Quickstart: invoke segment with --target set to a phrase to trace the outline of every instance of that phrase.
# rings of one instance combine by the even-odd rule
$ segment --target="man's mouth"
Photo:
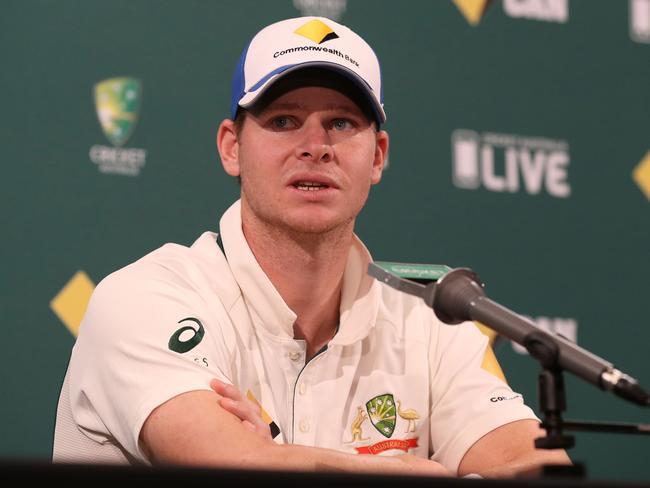
[[[325,184],[316,182],[304,181],[299,181],[292,184],[296,189],[304,191],[317,191],[329,188],[329,186]]]

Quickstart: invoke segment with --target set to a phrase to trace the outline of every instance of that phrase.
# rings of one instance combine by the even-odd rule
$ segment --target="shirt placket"
[[[297,376],[293,389],[293,443],[303,445],[314,446],[316,437],[316,424],[317,418],[316,399],[313,393],[318,363],[325,360],[326,350],[313,358],[304,366]]]
[[[279,363],[282,367],[285,384],[286,397],[285,398],[285,412],[288,412],[287,421],[287,426],[291,431],[285,433],[285,437],[288,443],[293,443],[294,433],[296,428],[294,420],[294,405],[293,398],[295,387],[304,365],[306,350],[305,342],[293,340],[283,344],[281,355]]]

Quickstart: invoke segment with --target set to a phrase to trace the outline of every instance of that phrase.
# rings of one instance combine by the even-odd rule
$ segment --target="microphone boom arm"
[[[425,285],[393,275],[374,263],[369,263],[368,274],[392,287],[409,294],[421,297],[443,323],[454,325],[466,321],[477,321],[486,325],[501,335],[528,348],[527,340],[533,334],[556,346],[557,352],[556,363],[558,368],[566,370],[601,389],[611,391],[618,396],[643,406],[650,406],[650,395],[640,386],[636,380],[615,368],[613,364],[582,348],[561,336],[550,334],[536,327],[532,321],[489,299],[483,290],[484,285],[473,271],[467,268],[455,268],[445,274],[440,278]],[[546,349],[539,347],[537,353],[533,346],[528,351],[539,360],[543,360]]]

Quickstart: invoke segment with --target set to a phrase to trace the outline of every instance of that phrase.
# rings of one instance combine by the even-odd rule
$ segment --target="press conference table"
[[[389,487],[393,488],[448,487],[454,488],[471,487],[576,487],[650,487],[650,481],[595,480],[587,478],[574,478],[556,474],[549,475],[531,474],[517,478],[500,480],[463,478],[430,478],[411,476],[368,475],[341,473],[302,473],[278,471],[254,471],[177,467],[158,467],[154,468],[100,465],[53,464],[45,462],[6,461],[0,461],[0,480],[15,480],[23,486],[44,482],[51,486],[93,486],[100,485],[118,488],[160,485],[183,487],[194,487],[267,486],[298,486],[306,488],[353,486],[357,488],[369,487],[378,488]]]

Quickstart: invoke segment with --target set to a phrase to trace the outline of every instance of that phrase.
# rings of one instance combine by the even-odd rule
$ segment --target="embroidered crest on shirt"
[[[416,431],[416,423],[421,417],[416,410],[409,408],[402,408],[401,400],[395,400],[393,394],[385,393],[368,400],[365,405],[368,416],[361,406],[357,406],[357,413],[350,426],[350,433],[353,439],[347,443],[360,442],[371,438],[363,437],[362,424],[368,418],[377,431],[387,439],[370,445],[354,447],[359,454],[378,454],[389,449],[398,449],[407,452],[411,448],[418,447],[417,441],[419,437],[414,437],[406,439],[393,439],[392,436],[396,429],[398,418],[406,422],[404,433],[411,433]]]
[[[366,402],[366,408],[373,426],[383,435],[387,438],[391,437],[395,428],[396,414],[395,403],[392,394],[388,393],[388,394],[379,395]]]
[[[362,407],[358,406],[357,409],[357,414],[355,418],[352,422],[350,427],[350,431],[352,438],[348,443],[360,442],[369,439],[369,437],[363,437],[362,426],[363,422],[368,418],[365,412]]]
[[[415,432],[416,422],[420,417],[417,411],[413,409],[401,409],[401,401],[397,399],[397,412],[400,417],[408,421],[408,425],[405,432],[407,433],[411,432]]]

